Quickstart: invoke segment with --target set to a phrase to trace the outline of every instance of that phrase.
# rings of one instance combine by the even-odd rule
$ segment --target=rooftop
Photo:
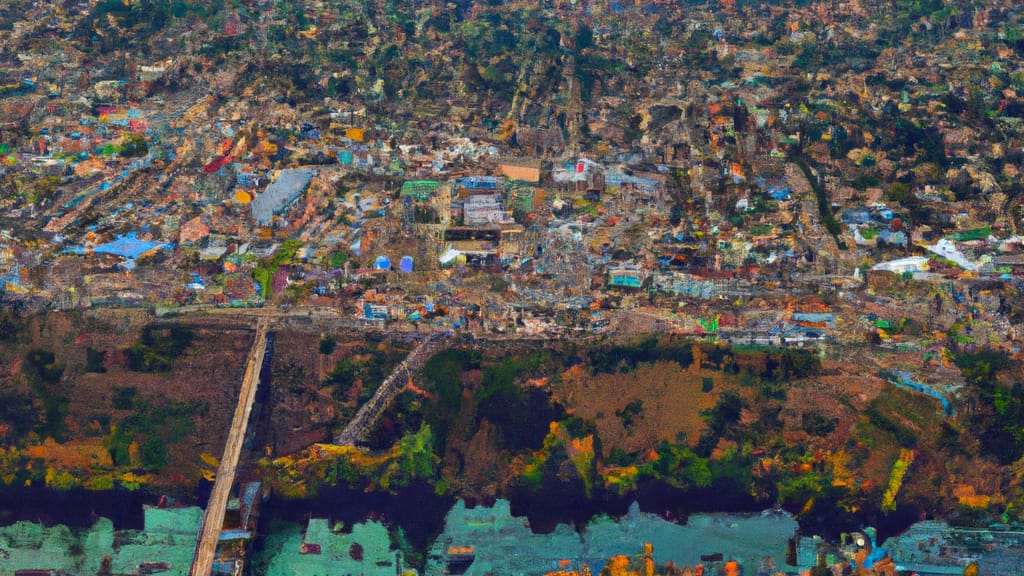
[[[284,210],[303,193],[317,172],[312,169],[285,169],[280,171],[277,179],[268,186],[266,190],[255,198],[251,204],[253,216],[258,224],[262,226],[270,225],[273,221],[274,216],[279,214]]]

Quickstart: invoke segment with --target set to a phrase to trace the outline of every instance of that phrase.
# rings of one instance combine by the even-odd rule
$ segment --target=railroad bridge
[[[378,388],[373,397],[365,403],[341,433],[335,438],[334,443],[340,445],[356,445],[365,441],[376,422],[397,395],[403,390],[411,375],[421,370],[428,360],[443,347],[451,336],[450,332],[436,332],[421,341],[411,353],[402,361],[395,368]]]

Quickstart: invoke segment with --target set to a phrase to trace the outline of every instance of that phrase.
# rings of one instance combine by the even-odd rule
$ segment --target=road
[[[212,570],[220,534],[223,525],[226,506],[233,486],[246,432],[246,428],[253,405],[265,354],[269,322],[268,318],[260,318],[257,324],[257,331],[255,340],[249,354],[238,402],[217,474],[216,480],[205,511],[193,560],[190,576],[209,576]]]

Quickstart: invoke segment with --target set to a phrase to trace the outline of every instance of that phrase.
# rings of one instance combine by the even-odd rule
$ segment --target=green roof
[[[517,206],[523,209],[528,210],[532,209],[534,200],[534,189],[521,189],[516,191],[516,197],[515,197]]]
[[[406,181],[402,186],[400,196],[412,196],[416,201],[423,202],[429,200],[430,196],[441,186],[438,182],[429,180],[420,180],[418,181]]]
[[[958,232],[949,235],[949,239],[956,241],[962,241],[983,240],[989,237],[992,231],[991,226],[985,226]]]

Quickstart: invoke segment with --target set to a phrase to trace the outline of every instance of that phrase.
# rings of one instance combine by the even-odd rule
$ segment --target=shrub
[[[917,441],[916,436],[913,431],[895,421],[880,412],[876,404],[872,402],[865,411],[870,423],[878,429],[892,434],[900,446],[907,448],[915,448]]]
[[[336,340],[330,336],[326,336],[321,338],[319,342],[319,353],[322,355],[329,355],[333,353],[336,347]]]
[[[710,431],[716,436],[720,436],[727,432],[729,428],[739,420],[742,411],[747,405],[745,401],[739,396],[733,392],[727,392],[722,394],[717,403],[713,408],[702,411],[702,416],[707,423]]]
[[[147,326],[143,331],[139,342],[124,350],[130,370],[146,372],[169,372],[173,365],[173,361],[184,353],[194,340],[194,331],[187,326],[173,325],[168,327]]]
[[[323,384],[325,386],[333,386],[332,396],[336,399],[341,400],[346,399],[349,390],[355,381],[356,375],[356,368],[349,359],[343,357],[336,365]]]
[[[113,404],[114,408],[120,410],[128,410],[133,408],[138,394],[138,389],[135,387],[114,387]]]
[[[89,347],[87,349],[87,358],[85,371],[91,373],[105,373],[107,370],[104,365],[107,354],[105,351],[99,351]]]
[[[23,372],[33,385],[42,384],[55,384],[59,381],[63,373],[63,366],[56,364],[55,356],[53,352],[43,349],[33,349],[28,352],[25,358],[25,362],[22,369]]]
[[[141,446],[141,460],[144,467],[151,470],[161,470],[167,465],[167,448],[165,442],[158,437],[153,436],[147,439]]]
[[[803,413],[801,420],[801,429],[810,435],[823,437],[829,435],[835,430],[838,419],[834,418],[829,418],[817,410],[810,410]]]
[[[620,410],[616,410],[615,414],[622,422],[623,427],[628,430],[631,430],[636,420],[644,411],[643,400],[637,399],[628,404]]]
[[[6,311],[0,311],[0,342],[11,343],[17,341],[23,329],[21,322],[13,313]]]

